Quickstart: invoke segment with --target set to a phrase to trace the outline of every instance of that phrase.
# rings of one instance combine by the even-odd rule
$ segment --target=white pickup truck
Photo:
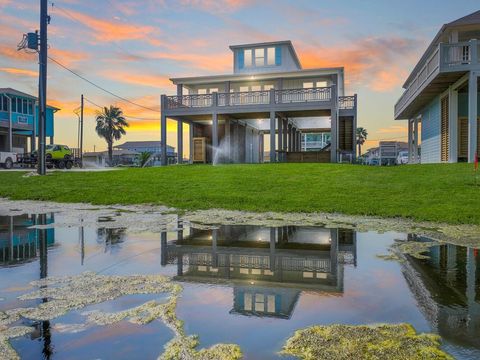
[[[17,154],[13,152],[4,152],[0,151],[0,166],[1,166],[6,169],[10,169],[14,166],[12,165],[17,162]]]

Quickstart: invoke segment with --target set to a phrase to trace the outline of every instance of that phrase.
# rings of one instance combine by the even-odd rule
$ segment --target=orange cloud
[[[228,51],[220,53],[216,54],[211,53],[209,54],[200,54],[180,52],[173,53],[153,52],[146,55],[148,57],[154,59],[162,59],[173,60],[181,63],[192,71],[192,76],[198,69],[217,72],[224,72],[232,69],[233,56]],[[198,72],[195,74],[198,75]]]
[[[351,84],[369,86],[373,91],[384,92],[390,91],[400,86],[407,73],[399,70],[403,62],[411,62],[413,58],[412,54],[417,53],[421,43],[415,40],[396,37],[388,38],[375,37],[359,40],[350,44],[344,44],[341,46],[325,47],[315,43],[309,44],[299,43],[299,55],[304,68],[323,67],[335,67],[344,66],[346,70],[346,80]],[[390,71],[386,72],[387,67]]]
[[[2,67],[0,70],[2,72],[9,73],[7,74],[20,75],[25,76],[38,77],[38,73],[39,72],[26,69],[15,68],[9,67]]]
[[[112,80],[124,83],[142,86],[145,86],[157,88],[163,88],[167,87],[172,86],[172,84],[167,76],[163,75],[133,73],[114,70],[108,70],[104,72],[103,71],[102,76]]]
[[[144,40],[148,41],[152,34],[157,33],[159,30],[152,26],[132,24],[128,24],[117,21],[113,21],[101,19],[72,10],[68,10],[68,14],[70,15],[86,26],[91,30],[94,39],[99,42],[105,42],[129,40]],[[59,11],[57,14],[64,17],[70,18],[65,12]]]
[[[408,128],[407,126],[397,125],[393,125],[387,128],[380,128],[377,132],[377,133],[388,134],[395,134],[399,133],[406,134],[408,130]]]

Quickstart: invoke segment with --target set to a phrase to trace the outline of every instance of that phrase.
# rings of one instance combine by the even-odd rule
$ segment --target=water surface
[[[430,259],[420,260],[407,255],[404,263],[380,259],[376,254],[386,254],[394,240],[408,240],[431,241],[411,234],[363,232],[359,233],[352,230],[293,226],[272,228],[256,226],[222,226],[213,230],[200,230],[178,222],[178,231],[158,233],[131,233],[125,228],[111,229],[100,227],[106,219],[101,219],[99,227],[32,229],[34,224],[52,224],[61,214],[26,214],[21,216],[0,218],[0,310],[37,305],[38,301],[19,301],[17,297],[32,290],[29,282],[48,276],[76,275],[89,270],[102,274],[165,274],[180,282],[184,289],[177,307],[178,317],[185,321],[186,334],[199,334],[201,348],[220,343],[236,343],[241,347],[246,359],[277,359],[283,343],[298,329],[317,324],[335,324],[410,323],[420,332],[435,332],[443,338],[443,349],[460,359],[480,358],[480,257],[477,249],[448,245],[433,246],[427,254]],[[51,321],[35,322],[25,319],[21,322],[36,329],[32,334],[11,340],[13,346],[23,359],[146,358],[156,358],[174,334],[160,321],[154,321],[146,325],[137,325],[124,321],[111,326],[78,326],[85,322],[84,312],[91,310],[118,311],[136,306],[153,299],[163,299],[164,294],[126,296],[69,313]]]

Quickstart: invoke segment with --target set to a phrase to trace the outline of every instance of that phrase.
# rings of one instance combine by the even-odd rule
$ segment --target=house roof
[[[433,49],[438,43],[440,39],[447,29],[448,30],[460,26],[473,25],[480,24],[480,10],[470,14],[448,23],[444,24],[438,32],[414,68],[408,77],[403,85],[403,88],[407,89],[407,86],[427,58],[431,53]]]
[[[161,146],[161,141],[128,141],[124,143],[119,145],[114,146],[114,148],[118,149],[139,148],[160,148]],[[167,145],[167,148],[169,148],[173,149],[173,146]]]
[[[333,67],[329,68],[325,68],[305,69],[293,71],[283,72],[256,73],[254,74],[230,74],[216,75],[193,77],[172,78],[170,79],[174,84],[193,85],[195,84],[212,83],[230,81],[248,81],[253,79],[258,80],[264,80],[280,78],[300,78],[306,76],[322,76],[343,73],[345,69],[342,67]]]
[[[31,95],[12,88],[0,88],[0,93],[16,96],[22,97],[34,100],[37,100],[37,97]],[[58,108],[53,106],[47,105],[47,107],[51,108],[57,111],[61,109]]]
[[[113,152],[113,156],[128,155],[137,155],[138,153],[139,152],[127,150],[115,150],[114,148]],[[82,155],[85,157],[94,156],[98,156],[103,155],[108,156],[108,151],[100,151],[98,152],[86,152]]]
[[[281,41],[266,42],[256,43],[252,43],[237,45],[232,45],[228,47],[233,51],[236,49],[243,48],[248,48],[265,47],[272,46],[285,45],[288,47],[297,66],[301,69],[302,67],[294,47],[291,41],[289,40],[285,40]]]

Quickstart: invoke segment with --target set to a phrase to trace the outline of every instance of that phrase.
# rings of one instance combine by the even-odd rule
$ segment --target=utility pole
[[[39,126],[38,167],[38,172],[41,176],[46,174],[45,157],[46,133],[46,108],[47,86],[47,27],[49,22],[48,9],[48,0],[40,0],[40,40],[39,63]]]
[[[79,149],[80,155],[79,153],[80,159],[80,167],[83,168],[83,134],[84,114],[84,96],[82,93],[81,97],[81,101],[80,118],[80,140]]]

